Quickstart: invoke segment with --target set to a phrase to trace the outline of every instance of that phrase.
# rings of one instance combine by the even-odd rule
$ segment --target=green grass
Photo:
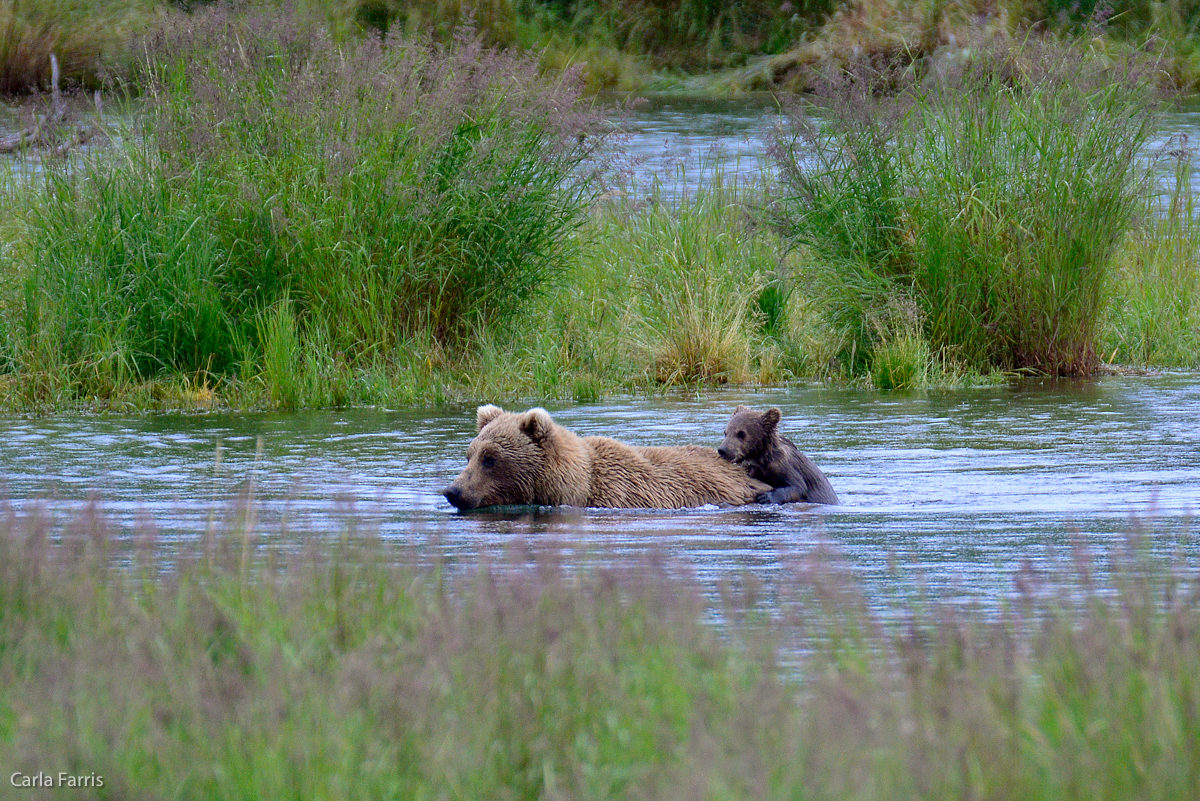
[[[1200,225],[1191,188],[1191,155],[1181,151],[1174,161],[1173,190],[1164,197],[1154,198],[1144,224],[1131,234],[1117,257],[1113,298],[1104,329],[1103,354],[1109,362],[1155,367],[1200,368],[1200,261]]]
[[[121,73],[134,61],[133,37],[153,26],[164,6],[154,0],[117,1],[113,0],[0,0],[0,95],[34,92],[48,89],[51,76],[50,54],[57,56],[64,86],[99,87],[104,73]]]
[[[575,566],[552,543],[520,548],[496,561],[433,565],[406,542],[382,541],[350,524],[340,536],[260,531],[246,511],[230,510],[197,539],[158,543],[149,532],[120,536],[93,510],[61,527],[33,514],[8,516],[0,526],[0,755],[9,772],[62,771],[102,777],[105,787],[77,792],[81,798],[535,798],[813,798],[1169,799],[1191,797],[1200,783],[1200,641],[1194,556],[1153,557],[1137,537],[1100,556],[1082,550],[1013,572],[1013,587],[998,608],[896,593],[871,601],[849,566],[827,549],[795,554],[769,587],[748,576],[713,593],[670,557],[573,549]]]
[[[1133,228],[1149,189],[1136,157],[1155,129],[1157,102],[1150,82],[1151,70],[1136,62],[1102,64],[1075,46],[1030,40],[1023,47],[983,52],[958,67],[918,84],[899,66],[878,70],[869,66],[829,84],[820,127],[802,118],[798,138],[780,143],[779,156],[787,192],[775,211],[788,236],[809,248],[817,263],[816,290],[830,298],[831,322],[846,334],[853,371],[868,371],[878,344],[915,330],[941,358],[977,369],[1030,370],[1051,374],[1090,374],[1098,363],[1097,347],[1117,251]],[[815,149],[816,159],[810,162],[801,141]]]
[[[531,57],[487,51],[467,39],[440,49],[402,39],[384,42],[330,34],[307,12],[294,21],[217,9],[173,19],[145,44],[142,111],[108,143],[0,181],[0,402],[4,409],[290,407],[572,399],[700,385],[830,379],[887,390],[999,380],[1017,370],[1085,374],[1102,361],[1159,366],[1197,365],[1195,217],[1186,193],[1172,200],[1168,216],[1146,215],[1150,187],[1131,156],[1153,128],[1154,99],[1136,66],[1048,39],[952,65],[939,80],[921,80],[904,64],[839,85],[816,139],[819,167],[782,148],[782,184],[736,181],[718,166],[699,164],[701,192],[677,201],[651,185],[603,196],[580,168],[603,141],[593,109],[569,76],[542,76]]]

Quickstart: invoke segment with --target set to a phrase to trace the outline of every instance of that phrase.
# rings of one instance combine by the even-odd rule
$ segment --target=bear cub
[[[757,495],[758,503],[778,503],[801,502],[828,504],[839,504],[836,494],[821,470],[788,439],[776,430],[782,415],[777,407],[762,412],[738,405],[726,428],[725,437],[717,451],[722,458],[742,465],[752,477],[776,488]]]

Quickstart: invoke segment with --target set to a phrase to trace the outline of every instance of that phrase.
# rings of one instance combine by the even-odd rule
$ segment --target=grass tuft
[[[86,397],[172,372],[250,378],[262,371],[270,402],[293,406],[328,398],[317,375],[384,370],[402,360],[407,343],[421,338],[450,353],[466,351],[477,333],[512,324],[558,279],[572,259],[573,234],[584,218],[591,190],[581,167],[602,139],[595,112],[584,106],[573,74],[542,78],[532,57],[486,50],[466,33],[444,48],[418,41],[354,39],[337,46],[322,27],[252,10],[237,14],[221,6],[178,17],[146,42],[142,79],[148,91],[143,128],[118,138],[113,148],[55,164],[9,190],[11,208],[26,208],[22,302],[7,314],[15,372],[65,374],[69,393]]]
[[[1163,367],[1200,367],[1200,232],[1200,222],[1191,187],[1192,155],[1185,139],[1170,142],[1169,194],[1152,199],[1142,224],[1127,239],[1116,260],[1113,299],[1107,321],[1102,355],[1110,362]]]
[[[777,153],[787,195],[776,207],[785,231],[815,255],[818,291],[830,299],[831,324],[845,332],[855,372],[865,369],[888,327],[879,312],[899,305],[919,309],[921,333],[933,349],[973,368],[1028,369],[1051,374],[1087,374],[1096,367],[1098,338],[1109,292],[1114,256],[1143,206],[1147,184],[1137,158],[1155,128],[1157,106],[1149,69],[1135,61],[1103,65],[1079,48],[1031,38],[1023,47],[981,52],[965,63],[917,83],[903,66],[847,72],[826,84],[820,125],[801,118],[798,137],[780,142]]]

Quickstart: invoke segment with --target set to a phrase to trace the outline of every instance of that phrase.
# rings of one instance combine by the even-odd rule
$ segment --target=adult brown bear
[[[739,505],[753,503],[759,494],[770,490],[770,486],[750,478],[744,468],[722,459],[714,449],[698,446],[638,447],[600,436],[582,437],[555,423],[547,411],[538,407],[522,413],[507,412],[492,404],[477,409],[477,434],[467,450],[468,465],[442,493],[459,510],[501,505],[561,505],[626,508],[681,508],[710,504]]]

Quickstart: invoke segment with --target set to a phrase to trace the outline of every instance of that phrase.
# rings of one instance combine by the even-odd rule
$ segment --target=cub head
[[[779,408],[771,408],[765,411],[757,411],[739,404],[727,425],[724,438],[717,451],[722,458],[737,463],[758,459],[766,454],[774,441],[776,429],[781,417]]]
[[[468,447],[466,468],[442,493],[452,505],[461,510],[491,506],[547,503],[540,496],[540,482],[546,463],[546,449],[557,427],[548,413],[542,408],[535,408],[523,413],[507,412],[495,405],[485,405],[476,409],[477,434]]]

